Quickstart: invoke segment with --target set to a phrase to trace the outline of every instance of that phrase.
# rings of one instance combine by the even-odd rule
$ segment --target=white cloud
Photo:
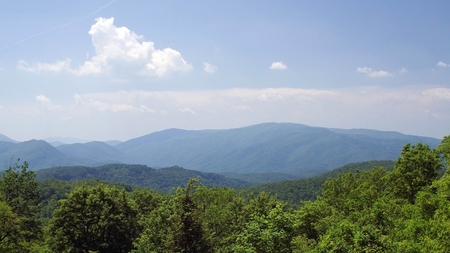
[[[441,61],[440,60],[437,64],[438,67],[448,67],[449,65]]]
[[[188,107],[183,107],[185,108],[180,108],[179,111],[193,114],[194,115],[198,114],[197,113]]]
[[[63,61],[57,61],[54,63],[37,63],[33,66],[30,66],[26,61],[20,60],[18,62],[18,68],[25,71],[30,72],[36,73],[45,72],[55,72],[70,71],[70,66],[71,60],[67,59]]]
[[[399,70],[400,75],[401,74],[404,74],[408,72],[408,68],[407,70],[404,66],[403,68]]]
[[[217,71],[218,70],[217,66],[211,64],[206,62],[203,63],[204,67],[204,71],[208,73],[213,73]]]
[[[29,66],[27,62],[19,61],[18,67],[23,70],[31,72],[51,71],[56,72],[66,71],[78,75],[105,74],[114,74],[118,73],[135,74],[161,77],[174,72],[190,71],[193,67],[184,60],[181,53],[171,48],[159,49],[155,49],[154,42],[148,41],[143,41],[143,37],[136,34],[126,27],[115,27],[113,18],[106,19],[101,17],[96,19],[96,23],[91,28],[89,32],[92,38],[92,43],[95,49],[95,54],[87,61],[83,65],[76,68],[70,68],[70,60],[68,59],[51,64],[49,63],[38,63],[33,66]]]
[[[358,67],[357,70],[357,72],[364,73],[368,75],[370,77],[383,77],[392,76],[392,74],[390,72],[381,70],[382,71],[377,71],[371,68],[367,67]]]
[[[58,111],[62,110],[62,106],[56,105],[53,104],[50,99],[46,97],[43,95],[39,95],[35,97],[36,101],[40,102],[42,106],[46,109],[50,111]]]
[[[269,68],[273,70],[282,70],[287,69],[287,66],[285,64],[284,65],[282,61],[277,61],[279,62],[273,62]]]

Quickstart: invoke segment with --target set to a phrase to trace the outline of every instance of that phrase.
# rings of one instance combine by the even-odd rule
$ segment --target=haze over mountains
[[[433,138],[399,134],[401,133],[359,129],[348,130],[340,129],[331,129],[288,123],[266,123],[242,128],[223,130],[193,130],[171,129],[153,133],[123,142],[112,141],[108,143],[95,141],[86,143],[62,144],[55,147],[41,139],[17,143],[5,136],[0,136],[0,161],[5,168],[17,158],[28,161],[32,170],[68,165],[97,166],[113,163],[142,164],[156,168],[176,165],[192,170],[220,173],[282,173],[300,177],[314,176],[346,164],[374,160],[396,160],[406,143],[424,142],[435,148],[441,141]]]

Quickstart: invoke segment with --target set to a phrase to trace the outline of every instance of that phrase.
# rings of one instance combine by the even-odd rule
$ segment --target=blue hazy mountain
[[[149,134],[123,142],[115,142],[111,145],[104,142],[95,142],[68,144],[60,145],[56,148],[44,141],[31,141],[19,143],[5,142],[0,142],[0,162],[6,167],[10,162],[12,157],[28,161],[31,169],[38,169],[70,165],[97,166],[110,163],[142,164],[155,168],[165,168],[173,166],[180,166],[187,169],[206,172],[247,174],[280,173],[276,175],[290,175],[294,178],[315,176],[346,164],[376,160],[396,160],[405,144],[421,142],[436,148],[440,140],[433,138],[400,134],[402,133],[361,129],[331,129],[288,123],[266,123],[241,128],[222,130],[195,130],[169,129]]]

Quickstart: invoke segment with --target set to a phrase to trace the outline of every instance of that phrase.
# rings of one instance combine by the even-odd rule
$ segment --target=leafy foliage
[[[68,198],[60,201],[60,205],[55,211],[49,225],[50,241],[50,245],[52,249],[58,252],[86,252],[90,251],[105,252],[129,252],[133,247],[133,241],[138,236],[137,214],[126,194],[125,191],[111,188],[101,184],[93,187],[85,185],[75,188],[68,196]]]
[[[335,178],[344,173],[351,171],[367,171],[372,169],[375,167],[382,167],[388,170],[392,170],[394,166],[394,161],[370,161],[368,162],[354,163],[343,166],[315,177],[310,178],[279,182],[254,186],[247,188],[243,188],[241,191],[245,193],[256,192],[254,193],[265,192],[278,196],[277,197],[281,200],[288,202],[291,206],[298,207],[301,201],[314,200],[322,193],[322,186],[328,178]]]
[[[116,183],[109,182],[96,179],[88,179],[73,181],[67,181],[50,178],[43,181],[38,184],[37,190],[41,198],[40,210],[38,214],[38,218],[42,219],[46,219],[51,218],[53,212],[58,206],[58,201],[62,199],[66,199],[68,194],[77,187],[84,185],[91,186],[95,186],[100,184],[104,184],[110,187],[114,187],[118,189],[122,189],[128,192],[132,192],[133,187],[124,184]]]
[[[41,224],[37,221],[36,216],[39,209],[40,199],[37,189],[37,183],[34,179],[35,175],[33,171],[28,171],[28,163],[26,161],[21,165],[16,163],[3,172],[3,176],[0,179],[0,203],[2,211],[1,221],[5,224],[0,233],[2,237],[0,243],[0,247],[5,247],[12,252],[16,251],[23,252],[27,252],[29,247],[32,242],[40,238],[41,234]]]

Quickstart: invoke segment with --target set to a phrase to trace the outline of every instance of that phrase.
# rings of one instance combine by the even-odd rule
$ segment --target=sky
[[[364,128],[440,138],[450,134],[450,7],[450,1],[313,1],[283,0],[213,1],[195,0],[175,1],[124,0],[58,1],[4,0],[0,9],[0,133],[19,141],[59,136],[91,140],[126,140],[169,128],[195,129],[230,129],[266,122],[288,122],[331,128]]]

